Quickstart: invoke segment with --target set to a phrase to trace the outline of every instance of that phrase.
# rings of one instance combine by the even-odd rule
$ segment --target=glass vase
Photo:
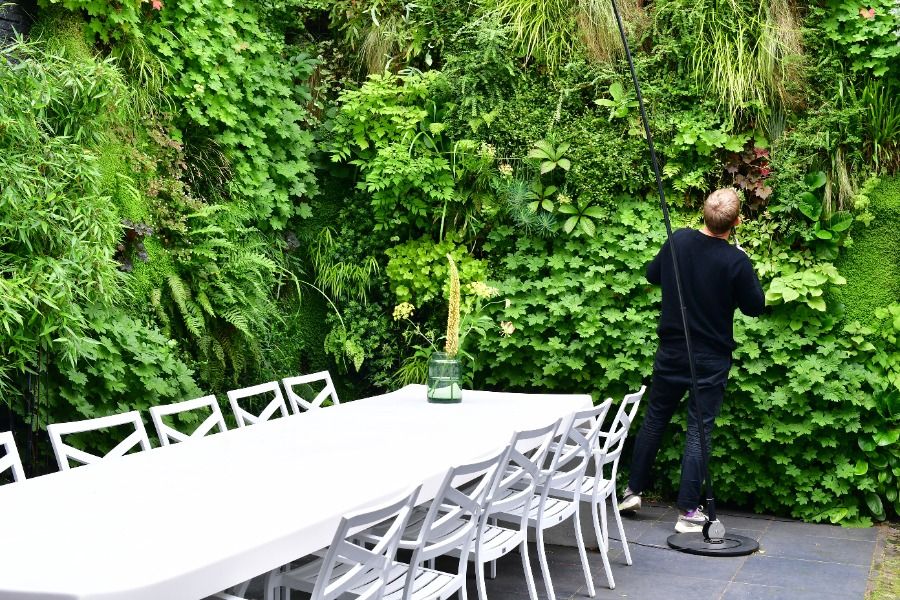
[[[427,400],[433,403],[460,403],[462,398],[461,375],[461,367],[459,359],[450,357],[444,352],[435,352],[430,357],[428,367]]]

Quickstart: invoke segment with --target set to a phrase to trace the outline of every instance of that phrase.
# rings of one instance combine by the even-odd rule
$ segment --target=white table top
[[[426,403],[424,386],[408,386],[394,392],[117,459],[0,487],[0,600],[197,600],[329,545],[341,515],[372,505],[423,482],[421,501],[432,498],[448,466],[472,461],[508,442],[514,430],[537,428],[592,404],[589,395],[514,394],[466,391],[461,405],[437,405]]]

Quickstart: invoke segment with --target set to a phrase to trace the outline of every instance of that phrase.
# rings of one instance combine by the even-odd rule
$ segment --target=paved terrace
[[[611,541],[610,558],[617,588],[609,590],[591,529],[588,511],[581,513],[598,600],[627,598],[638,600],[864,600],[880,529],[849,529],[828,525],[807,523],[725,510],[719,516],[728,529],[760,541],[761,551],[751,556],[734,558],[712,558],[683,554],[667,548],[666,539],[672,533],[677,512],[672,506],[646,503],[641,512],[624,520],[633,562],[632,566],[625,565],[620,542]],[[547,548],[557,599],[563,600],[588,598],[575,542],[570,520],[547,532],[551,544]],[[519,553],[513,552],[498,562],[498,578],[486,581],[489,600],[528,600]],[[546,599],[536,553],[533,547],[530,552],[540,599]],[[477,600],[474,578],[470,570],[468,596],[470,600]],[[260,598],[261,590],[251,588],[249,595]],[[615,525],[610,513],[611,536],[616,537]],[[293,600],[309,596],[295,593]],[[454,563],[444,565],[450,570]]]

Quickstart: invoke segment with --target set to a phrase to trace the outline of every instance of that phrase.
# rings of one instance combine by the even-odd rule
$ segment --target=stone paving
[[[634,565],[626,566],[619,541],[611,541],[610,557],[616,588],[609,590],[597,551],[588,551],[598,599],[626,598],[647,600],[863,600],[878,536],[878,529],[852,529],[763,517],[723,510],[719,516],[729,530],[759,540],[761,549],[759,553],[747,557],[729,558],[710,558],[683,554],[667,548],[666,539],[672,532],[677,513],[674,508],[663,505],[646,506],[635,517],[623,519]],[[555,545],[548,548],[551,574],[558,599],[589,598],[576,548]],[[519,554],[508,556],[498,564],[498,578],[486,582],[489,600],[527,599]],[[540,598],[546,599],[536,556],[531,552]],[[564,523],[557,527],[574,539],[570,523]],[[470,580],[469,599],[478,598]]]
[[[672,534],[677,512],[672,506],[646,504],[641,512],[624,521],[633,563],[627,567],[619,540],[612,539],[610,553],[615,589],[609,590],[589,521],[589,511],[584,511],[582,518],[597,600],[629,598],[635,600],[864,600],[878,537],[878,528],[851,529],[779,519],[725,510],[718,515],[729,530],[760,541],[760,552],[747,557],[713,558],[683,554],[669,549],[665,540]],[[573,547],[574,535],[570,520],[548,531],[551,543],[546,547],[557,600],[589,599],[577,550]],[[498,562],[498,578],[487,581],[488,600],[528,600],[520,555],[514,551]],[[547,600],[534,545],[529,549],[540,600]],[[473,574],[469,571],[468,600],[478,600]],[[438,561],[438,568],[453,569],[454,562]],[[611,536],[618,538],[610,513]],[[252,597],[259,597],[261,590],[254,585]],[[310,596],[294,593],[293,600]]]

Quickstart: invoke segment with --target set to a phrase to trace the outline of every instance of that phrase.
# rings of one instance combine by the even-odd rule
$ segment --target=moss
[[[60,51],[71,60],[86,62],[95,62],[95,55],[84,29],[84,20],[79,14],[56,7],[46,7],[38,11],[38,19],[31,31],[31,37],[43,40],[51,49]]]
[[[149,309],[151,294],[153,290],[162,286],[167,276],[175,272],[174,263],[169,253],[162,245],[158,238],[150,236],[143,241],[148,257],[146,262],[135,260],[133,270],[127,278],[127,287],[133,298],[132,306],[138,307],[138,311],[147,314]]]
[[[870,203],[868,209],[874,218],[868,226],[860,222],[856,223],[851,232],[853,242],[842,254],[836,264],[840,272],[847,280],[847,284],[832,291],[832,297],[843,305],[847,322],[857,320],[863,324],[873,324],[875,308],[883,307],[900,299],[900,176],[882,180],[869,195]]]

